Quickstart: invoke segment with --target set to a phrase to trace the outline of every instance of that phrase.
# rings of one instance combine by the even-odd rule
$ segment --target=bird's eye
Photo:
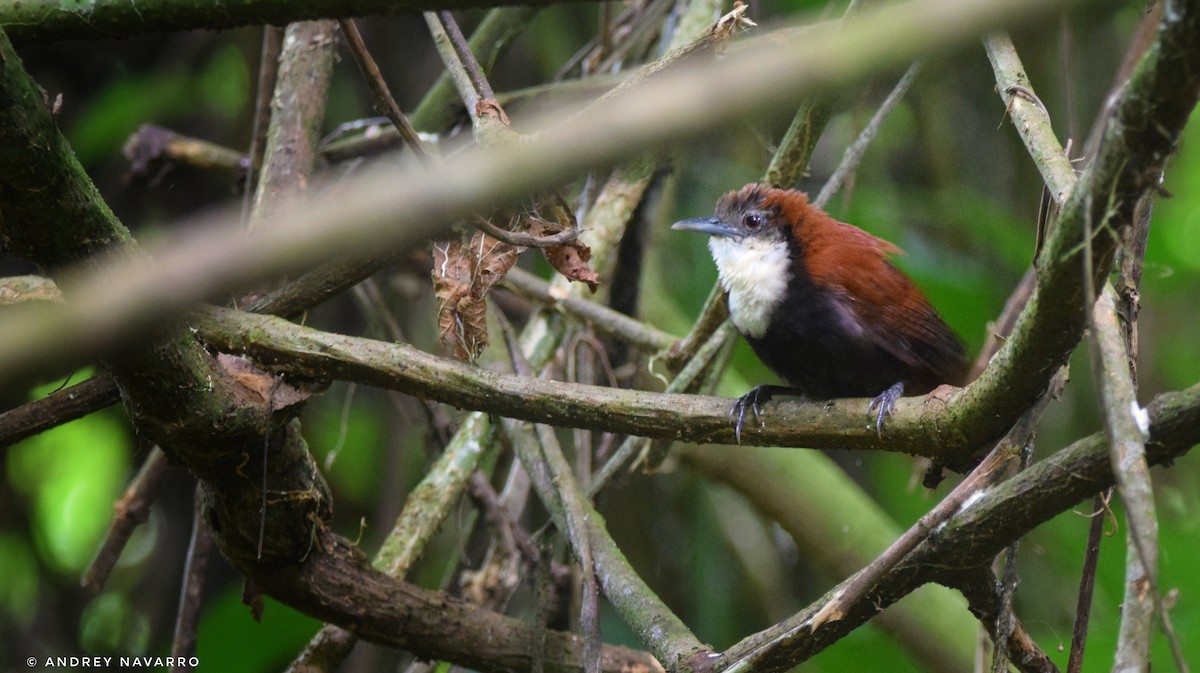
[[[765,220],[764,216],[760,213],[748,213],[743,216],[742,223],[745,228],[749,230],[755,230],[759,228],[764,224]]]

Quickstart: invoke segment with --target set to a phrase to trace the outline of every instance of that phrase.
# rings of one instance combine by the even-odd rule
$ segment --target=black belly
[[[818,300],[803,303],[785,315],[776,315],[762,338],[746,338],[756,354],[770,369],[806,396],[813,399],[829,399],[847,397],[873,397],[900,381],[910,382],[916,373],[912,367],[862,335],[853,333],[842,324],[834,309]],[[908,390],[908,394],[926,391]]]

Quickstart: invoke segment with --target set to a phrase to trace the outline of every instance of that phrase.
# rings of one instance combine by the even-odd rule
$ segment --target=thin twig
[[[815,630],[827,622],[837,621],[846,617],[853,606],[860,601],[874,589],[882,578],[919,544],[928,538],[931,532],[959,511],[969,506],[970,501],[981,496],[987,487],[999,481],[1007,464],[1013,453],[1012,444],[1003,441],[936,506],[924,515],[920,519],[828,601],[813,617],[807,628]]]
[[[639,456],[633,467],[644,462],[651,469],[658,467],[664,459],[669,444],[655,452],[647,439],[643,437],[628,436],[595,476],[588,487],[588,495],[593,496],[600,491],[613,476],[634,456]],[[711,337],[671,382],[665,392],[672,393],[689,391],[700,375],[713,369],[712,365],[717,356],[732,340],[733,325],[727,320]]]
[[[1004,33],[993,33],[984,38],[984,47],[993,68],[997,90],[1006,106],[1006,113],[1012,120],[1043,178],[1046,190],[1054,207],[1061,206],[1076,184],[1077,178],[1068,156],[1053,132],[1048,111],[1034,92],[1011,39]],[[968,380],[973,380],[980,375],[1009,334],[1018,317],[1027,304],[1037,282],[1037,276],[1032,266],[1011,294],[1001,314],[989,328],[985,343],[969,372]]]
[[[984,38],[984,47],[993,68],[997,89],[1006,107],[1006,113],[1011,119],[1043,178],[1045,189],[1055,209],[1061,206],[1076,184],[1077,178],[1068,156],[1052,130],[1048,111],[1034,92],[1010,37],[1002,33],[993,33]],[[969,372],[968,380],[973,380],[981,374],[1009,334],[1018,317],[1027,304],[1037,282],[1037,276],[1032,266],[1011,294],[1001,314],[989,328],[985,343]],[[1035,246],[1035,255],[1040,246],[1042,228],[1039,228],[1039,245]]]
[[[437,12],[428,11],[423,14],[428,26],[435,45],[446,67],[446,71],[473,123],[478,123],[478,104],[482,97],[475,86],[467,69],[461,60],[449,34]]]
[[[553,557],[549,552],[541,556],[548,562],[538,564],[536,569],[535,582],[536,610],[534,624],[535,629],[534,636],[531,640],[530,647],[532,663],[529,673],[545,673],[545,654],[544,650],[546,626],[553,608],[554,598],[548,560]]]
[[[555,84],[560,84],[573,80],[567,79],[574,76],[590,78],[597,74],[593,72],[586,72],[585,64],[589,61],[594,61],[597,53],[601,50],[601,36],[594,35],[586,42],[570,57],[561,65],[550,79]],[[644,4],[631,4],[623,7],[621,13],[611,20],[614,25],[623,26],[635,21],[638,15],[649,11]]]
[[[540,305],[554,308],[576,319],[584,322],[601,334],[651,352],[655,352],[671,347],[678,339],[651,326],[593,301],[553,291],[551,284],[524,270],[514,266],[501,282],[503,286]]]
[[[857,168],[868,146],[876,137],[886,118],[904,97],[921,68],[920,61],[912,63],[853,142],[847,148],[840,163],[827,180],[813,202],[816,207],[823,208],[841,188],[846,180]]]
[[[816,145],[833,114],[833,108],[827,95],[814,95],[800,104],[789,126],[772,157],[763,178],[764,182],[778,188],[794,188],[806,174]],[[859,14],[873,3],[859,0],[851,0],[843,15],[843,20]]]
[[[154,124],[144,124],[126,140],[121,152],[130,162],[130,172],[133,176],[153,183],[161,173],[163,167],[173,164],[189,165],[198,169],[226,175],[245,180],[251,169],[251,158],[239,151],[204,140],[187,136]]]
[[[152,449],[136,475],[127,487],[123,495],[113,506],[115,516],[93,560],[84,574],[81,583],[83,588],[93,593],[98,593],[102,590],[124,547],[135,528],[148,520],[150,507],[165,479],[169,464],[166,455],[157,446]]]
[[[727,320],[712,334],[708,340],[684,366],[665,389],[665,393],[681,393],[694,392],[697,384],[704,379],[704,375],[716,363],[723,364],[717,357],[734,338],[736,331],[732,322]],[[664,443],[650,446],[648,450],[641,454],[634,465],[643,464],[650,470],[658,469],[666,458],[671,443]],[[604,468],[604,472],[611,474],[610,465],[614,471],[619,459],[623,462],[624,457],[615,455]],[[604,483],[598,479],[592,486],[593,493]]]
[[[372,278],[368,278],[354,288],[354,296],[363,311],[378,323],[382,332],[392,341],[397,342],[408,341],[396,317],[384,298],[378,283]],[[420,406],[424,413],[427,423],[437,440],[436,446],[430,448],[444,451],[450,441],[454,423],[441,405],[434,401],[423,399]],[[393,401],[400,403],[399,395],[392,391]]]
[[[201,488],[197,486],[195,493],[192,529],[185,565],[171,654],[179,663],[172,667],[172,673],[180,673],[193,669],[184,663],[195,654],[200,611],[204,588],[207,563],[214,550],[213,540],[203,516],[201,502]]]
[[[262,472],[260,486],[261,499],[260,504],[260,525],[258,533],[258,540],[257,559],[262,559],[266,534],[267,509],[269,502],[268,494],[269,452],[272,438],[275,433],[273,428],[269,426],[263,434],[262,451]],[[273,377],[267,398],[266,410],[269,414],[274,405],[274,400],[277,390],[283,379],[282,374]]]
[[[1036,272],[1031,265],[1008,298],[998,317],[988,324],[986,336],[982,347],[971,367],[966,380],[969,382],[975,380],[986,368],[995,354],[1010,334],[1017,320],[1033,293],[1037,280]]]
[[[397,261],[402,251],[385,251],[367,258],[348,259],[337,259],[325,263],[313,270],[278,286],[243,310],[248,312],[293,317],[357,285],[381,269]]]
[[[681,367],[706,343],[714,332],[729,319],[729,312],[724,292],[719,283],[714,283],[698,317],[687,334],[677,345],[673,345],[670,351],[664,354],[668,367],[674,369]]]
[[[680,34],[679,38],[686,41],[683,45],[672,49],[662,57],[643,66],[610,90],[598,98],[592,105],[597,105],[642,86],[650,79],[668,71],[675,70],[685,63],[696,63],[695,59],[714,56],[722,46],[728,43],[739,27],[756,26],[745,15],[750,6],[743,4],[736,4],[733,8],[713,23],[701,34],[692,36]]]
[[[959,590],[966,599],[971,610],[984,626],[983,634],[994,642],[1003,642],[1004,659],[1024,673],[1059,673],[1059,669],[1031,637],[1020,620],[1005,607],[1010,601],[1004,595],[1002,584],[986,566],[945,583]],[[980,673],[984,670],[982,658],[986,643],[980,643],[979,659],[975,670]],[[1002,670],[1009,670],[1007,666]]]
[[[250,144],[247,154],[249,158],[250,166],[246,174],[243,188],[242,217],[243,222],[249,217],[256,181],[264,159],[267,131],[270,118],[270,105],[277,75],[284,31],[282,27],[268,25],[263,27],[263,33],[255,100],[254,114]]]
[[[605,383],[613,387],[619,385],[604,347],[594,333],[586,330],[572,330],[569,338],[563,348],[566,356],[565,380],[585,383],[599,381],[597,370],[602,370],[606,376]],[[594,451],[591,431],[584,429],[576,429],[572,432],[574,439],[575,475],[580,484],[589,484],[592,478]],[[610,432],[603,435],[610,436]]]
[[[543,249],[561,246],[578,238],[580,231],[578,227],[571,227],[550,235],[542,236],[536,236],[524,232],[508,230],[497,227],[485,218],[477,217],[472,220],[474,226],[488,235],[501,241],[518,247]]]
[[[495,94],[490,84],[484,75],[481,68],[451,12],[443,10],[437,13],[459,61],[466,71],[476,91],[481,98],[488,99],[495,99]]]
[[[999,606],[995,622],[992,673],[1005,673],[1008,669],[1010,642],[1017,622],[1013,609],[1013,597],[1018,582],[1017,569],[1017,555],[1021,539],[1015,539],[1006,549],[1002,575],[999,587]],[[1025,470],[1031,461],[1033,452],[1033,442],[1037,427],[1035,422],[1032,426],[1027,426],[1029,433],[1024,439],[1019,455],[1018,473]]]
[[[468,493],[483,513],[485,518],[501,535],[503,539],[510,540],[514,550],[519,552],[525,563],[532,567],[542,562],[543,557],[532,537],[513,517],[483,473],[478,471],[472,474],[468,482]],[[548,565],[551,559],[546,559]]]
[[[379,113],[387,116],[403,139],[423,165],[429,165],[432,160],[414,128],[395,100],[375,61],[368,50],[353,19],[345,18],[338,21],[351,53],[372,94],[374,107]]]
[[[1081,673],[1086,645],[1086,639],[1096,576],[1096,570],[1103,533],[1105,502],[1111,495],[1111,490],[1106,494],[1098,494],[1094,496],[1088,536],[1081,576],[1073,626],[1071,644],[1066,673]]]
[[[529,6],[504,6],[489,10],[473,31],[469,44],[478,61],[484,64],[494,64],[502,51],[523,31],[530,25],[532,16],[542,8]],[[456,96],[449,72],[443,72],[411,115],[412,124],[419,130],[429,132],[440,132],[453,123],[458,114],[461,98]]]
[[[620,31],[620,42],[602,47],[595,55],[603,57],[589,75],[617,71],[636,49],[639,55],[649,50],[649,45],[663,25],[663,16],[676,4],[671,0],[654,0],[641,6],[641,11],[626,24],[627,30]]]
[[[465,599],[498,612],[505,611],[522,582],[522,569],[527,575],[537,572],[541,560],[553,559],[553,553],[543,547],[538,547],[535,556],[540,561],[531,565],[528,555],[519,549],[517,541],[505,523],[499,526],[493,525],[487,548],[481,560],[473,570],[464,562],[459,564],[463,569],[458,573],[458,583]],[[529,496],[528,477],[519,461],[510,461],[505,470],[502,491],[495,495],[496,514],[513,523],[520,520],[530,500]],[[491,524],[491,514],[484,509],[476,507],[486,516],[476,518],[474,524],[469,523],[463,527],[483,535],[482,524]],[[572,573],[571,569],[560,565],[564,574],[559,576],[567,582]],[[472,485],[480,479],[476,476],[472,476]],[[505,437],[496,437],[502,443]]]

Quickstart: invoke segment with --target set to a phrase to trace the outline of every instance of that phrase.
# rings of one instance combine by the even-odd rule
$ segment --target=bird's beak
[[[701,233],[740,240],[744,237],[742,233],[724,223],[716,217],[712,217],[683,220],[673,224],[671,229],[696,231]]]

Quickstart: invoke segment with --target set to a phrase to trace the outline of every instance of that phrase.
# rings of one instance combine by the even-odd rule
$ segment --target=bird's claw
[[[905,386],[903,382],[898,382],[872,399],[868,411],[868,415],[875,413],[875,422],[877,431],[877,435],[881,440],[885,417],[892,414],[895,403],[903,394]]]
[[[761,385],[754,388],[739,398],[730,409],[729,416],[734,419],[735,439],[737,444],[741,446],[741,436],[747,409],[751,411],[759,423],[760,429],[765,427],[762,405],[772,399],[773,393],[771,386]]]

